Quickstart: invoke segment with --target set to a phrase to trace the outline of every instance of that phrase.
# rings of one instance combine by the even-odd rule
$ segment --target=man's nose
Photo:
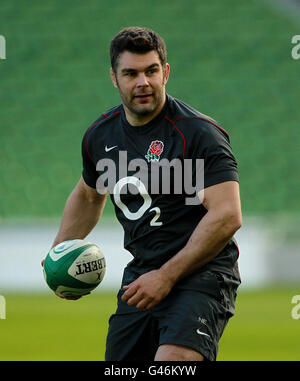
[[[147,75],[146,77],[145,73],[141,73],[138,75],[137,82],[137,86],[147,86],[149,85]]]

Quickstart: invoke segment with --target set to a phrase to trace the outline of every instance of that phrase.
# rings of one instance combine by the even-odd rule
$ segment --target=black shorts
[[[174,344],[191,348],[203,355],[206,360],[216,361],[219,340],[230,317],[234,314],[237,291],[240,281],[223,273],[206,271],[191,275],[178,282],[165,299],[148,311],[140,310],[121,301],[121,297],[124,291],[120,289],[118,296],[118,305],[116,313],[112,315],[109,321],[109,327],[106,346],[105,361],[153,361],[158,347],[163,344]],[[130,283],[129,279],[124,284]]]

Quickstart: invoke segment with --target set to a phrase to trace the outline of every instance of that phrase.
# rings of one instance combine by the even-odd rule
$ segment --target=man
[[[114,361],[131,360],[186,361],[215,360],[218,352],[218,343],[229,318],[234,314],[236,292],[240,282],[237,264],[238,250],[233,234],[241,227],[241,212],[236,161],[232,153],[227,133],[214,121],[166,93],[165,87],[169,77],[170,67],[166,60],[166,50],[164,42],[159,35],[150,29],[133,27],[122,30],[111,42],[111,77],[114,87],[118,89],[122,103],[101,115],[85,133],[82,144],[83,168],[82,176],[66,203],[59,231],[53,245],[68,239],[85,238],[100,218],[109,191],[117,217],[125,231],[124,247],[133,255],[133,259],[124,270],[122,285],[118,294],[118,305],[116,313],[110,318],[105,359]],[[204,160],[204,191],[195,193],[200,202],[188,203],[186,191],[178,193],[175,185],[170,192],[151,192],[151,166],[164,160],[170,163],[174,160],[181,164]],[[148,177],[139,177],[129,164],[138,159],[144,169],[149,169]],[[105,164],[114,163],[116,172],[105,177]],[[194,182],[201,176],[199,171],[192,170],[192,176],[184,178]],[[175,183],[176,168],[170,181]],[[159,181],[167,181],[160,174]],[[108,183],[115,177],[113,184]]]

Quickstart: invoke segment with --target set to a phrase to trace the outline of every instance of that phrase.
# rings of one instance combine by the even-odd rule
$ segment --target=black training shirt
[[[88,129],[83,137],[82,146],[83,168],[82,176],[88,186],[99,189],[104,186],[108,189],[115,208],[116,215],[124,230],[124,246],[133,256],[133,260],[127,265],[138,275],[159,267],[184,247],[195,228],[207,211],[202,204],[186,205],[186,198],[194,196],[186,193],[183,181],[195,185],[199,173],[196,169],[196,159],[204,159],[204,188],[227,181],[238,181],[237,163],[233,155],[228,134],[212,119],[167,94],[165,105],[159,115],[144,126],[131,126],[128,122],[122,105],[117,106],[102,114]],[[237,266],[238,250],[235,240],[231,240],[228,244],[214,259],[198,271],[209,269],[213,271],[220,271],[236,277],[239,277]],[[170,171],[158,170],[156,190],[150,187],[155,183],[151,177],[152,165],[161,165]],[[182,177],[175,188],[175,176],[181,167]],[[193,163],[192,171],[184,170],[184,163]],[[176,171],[169,165],[172,161],[178,164]]]

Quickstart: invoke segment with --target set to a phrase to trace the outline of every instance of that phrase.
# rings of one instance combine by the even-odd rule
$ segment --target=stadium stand
[[[251,215],[300,211],[300,183],[298,157],[300,143],[299,126],[300,115],[299,100],[299,76],[300,62],[291,58],[291,37],[299,32],[299,28],[260,0],[249,0],[245,2],[212,0],[208,2],[178,0],[142,2],[137,0],[124,2],[113,0],[100,1],[87,0],[83,1],[57,0],[49,2],[1,0],[0,11],[0,34],[6,37],[7,59],[0,61],[0,142],[0,219],[20,217],[60,217],[67,196],[81,174],[80,146],[83,133],[99,114],[119,102],[118,92],[111,85],[109,74],[109,42],[122,27],[134,25],[147,26],[159,32],[165,39],[168,49],[168,60],[171,66],[171,75],[167,88],[168,92],[216,119],[228,131],[239,165],[243,211]],[[111,204],[104,213],[111,214]]]

